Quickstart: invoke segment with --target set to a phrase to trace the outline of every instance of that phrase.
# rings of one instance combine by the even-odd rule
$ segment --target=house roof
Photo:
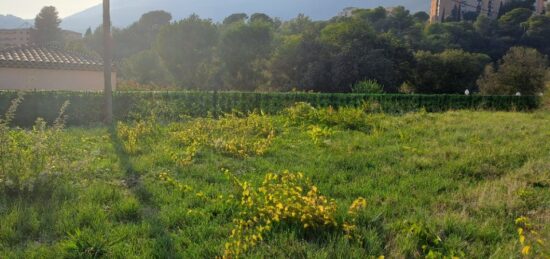
[[[65,51],[60,49],[48,47],[25,46],[0,50],[0,67],[19,68],[49,69],[64,70],[85,70],[98,71],[103,70],[103,64],[101,59],[87,55]]]

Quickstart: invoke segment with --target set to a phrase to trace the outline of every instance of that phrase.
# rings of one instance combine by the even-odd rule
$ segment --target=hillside
[[[28,21],[18,17],[11,15],[0,15],[0,29],[8,29],[23,28],[30,27],[32,24]]]
[[[315,19],[328,19],[334,16],[346,7],[355,7],[370,8],[378,6],[393,6],[402,5],[413,11],[428,10],[429,6],[429,1],[413,0],[390,0],[386,1],[378,0],[344,0],[340,1],[326,0],[286,0],[278,1],[276,5],[269,1],[237,0],[227,2],[222,5],[216,0],[205,0],[201,1],[191,0],[160,0],[156,1],[144,0],[129,1],[119,0],[113,0],[111,4],[112,6],[112,13],[113,25],[117,27],[124,27],[139,19],[142,14],[154,10],[165,10],[171,13],[175,19],[181,19],[195,13],[204,18],[211,18],[215,21],[220,21],[224,18],[233,13],[243,12],[247,13],[262,12],[283,19],[289,19],[303,13]],[[102,10],[100,5],[99,5],[65,18],[62,24],[62,28],[78,31],[83,31],[89,27],[96,28],[101,22],[101,14]]]

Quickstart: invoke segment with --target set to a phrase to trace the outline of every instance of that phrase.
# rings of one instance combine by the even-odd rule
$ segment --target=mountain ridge
[[[32,26],[32,21],[30,20],[26,20],[22,18],[12,15],[1,15],[0,13],[0,29],[13,29],[24,28],[28,28]]]
[[[112,0],[111,8],[113,27],[125,27],[138,20],[141,15],[147,12],[157,10],[164,10],[171,13],[175,20],[180,20],[192,14],[196,14],[203,18],[209,18],[216,22],[222,21],[227,16],[234,13],[245,13],[249,14],[260,12],[286,20],[293,18],[302,13],[316,20],[325,20],[335,16],[346,7],[371,8],[379,6],[384,6],[388,7],[402,5],[413,12],[420,11],[427,11],[429,7],[429,1],[425,0],[342,0],[281,0],[275,5],[266,1],[248,0],[233,0],[229,3],[225,2],[222,7],[218,0],[159,0],[155,1],[147,0],[137,0],[133,1],[121,0]],[[95,28],[101,24],[102,10],[101,5],[97,5],[65,18],[60,26],[66,29],[82,32],[90,27]]]

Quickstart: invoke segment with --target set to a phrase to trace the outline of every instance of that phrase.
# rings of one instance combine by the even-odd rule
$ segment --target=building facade
[[[21,29],[0,29],[0,49],[10,48],[17,47],[22,47],[28,45],[33,45],[32,34],[33,29],[29,28],[23,28]],[[62,30],[62,36],[65,41],[71,41],[78,40],[82,39],[82,34],[80,33],[68,30]]]
[[[87,56],[76,53],[71,53],[57,49],[40,47],[30,47],[26,47],[12,48],[0,50],[0,90],[55,90],[78,91],[102,91],[104,87],[103,66],[102,62],[99,58]],[[112,77],[112,83],[113,89],[116,89],[116,72],[113,68]]]
[[[20,47],[31,44],[31,29],[27,28],[22,29],[0,29],[0,49],[16,47]]]
[[[69,42],[71,41],[80,40],[83,38],[81,33],[76,32],[68,30],[62,30],[62,34],[65,41]]]
[[[497,19],[500,9],[508,0],[431,0],[430,21],[433,22],[441,22],[448,19],[461,20],[465,19],[469,15],[484,15],[490,18]],[[541,14],[545,13],[546,1],[548,0],[536,0],[535,7],[535,14]]]

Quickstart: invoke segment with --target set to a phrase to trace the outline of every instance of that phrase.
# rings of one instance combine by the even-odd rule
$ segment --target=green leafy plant
[[[123,241],[127,237],[124,236],[113,239],[109,236],[94,234],[91,232],[86,230],[84,231],[78,229],[73,233],[68,234],[68,240],[65,241],[63,245],[66,254],[65,257],[68,258],[84,258],[88,259],[105,258],[109,258],[109,248]]]
[[[377,80],[365,80],[357,83],[352,86],[352,91],[353,93],[372,94],[380,94],[384,93],[383,86],[376,81]]]

